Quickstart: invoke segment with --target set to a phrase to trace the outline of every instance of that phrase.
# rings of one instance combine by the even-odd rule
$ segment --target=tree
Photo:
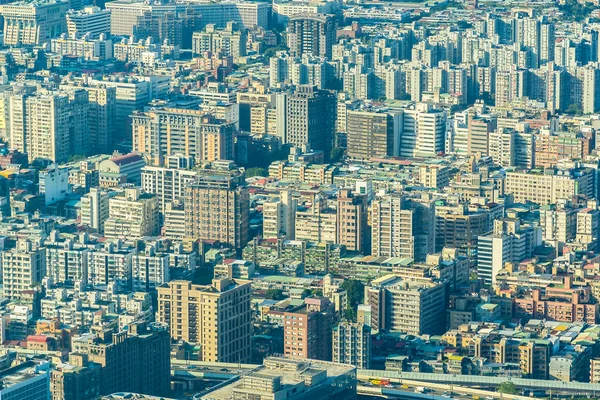
[[[303,299],[312,295],[312,293],[311,289],[310,289],[306,288],[308,289],[304,289],[302,293],[302,296],[301,296]]]
[[[508,381],[500,384],[497,389],[498,392],[508,394],[518,394],[518,392],[517,388],[514,383]]]
[[[265,297],[268,299],[277,300],[281,300],[285,298],[285,297],[282,290],[278,289],[268,289],[265,294]]]
[[[330,155],[330,161],[333,163],[341,161],[341,160],[344,155],[344,149],[340,147],[335,147],[331,150]]]
[[[351,307],[349,305],[344,312],[344,319],[351,322],[356,322],[356,314],[355,310]]]
[[[245,170],[246,178],[248,178],[258,176],[264,177],[268,175],[268,172],[266,168],[256,167],[252,167],[254,168],[249,168]]]
[[[357,306],[357,305],[361,303],[364,295],[364,285],[358,280],[352,279],[348,279],[342,283],[341,288],[347,292],[348,300],[348,306],[354,310]]]

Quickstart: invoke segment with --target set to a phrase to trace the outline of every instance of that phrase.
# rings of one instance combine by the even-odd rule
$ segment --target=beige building
[[[213,240],[229,244],[236,248],[242,248],[248,243],[249,193],[247,188],[242,185],[243,181],[239,175],[215,175],[204,175],[192,184],[187,186],[185,192],[185,209],[186,217],[185,230],[186,236],[204,240]]]
[[[595,193],[593,185],[594,178],[594,174],[592,170],[583,168],[583,169],[554,170],[546,171],[521,171],[507,172],[505,180],[505,193],[514,195],[515,202],[524,202],[528,201],[542,205],[557,203],[560,199],[569,199],[578,194],[585,195],[589,197],[595,197]]]
[[[249,362],[251,354],[251,332],[252,328],[250,302],[251,286],[251,281],[224,278],[213,280],[211,286],[194,285],[188,281],[172,281],[158,287],[158,306],[157,321],[169,324],[171,338],[201,345],[202,361],[215,362]]]
[[[368,228],[367,222],[368,216],[368,200],[366,196],[361,196],[353,195],[350,189],[339,190],[337,202],[337,226],[336,243],[346,246],[346,250],[361,253],[366,251]]]
[[[314,200],[311,207],[301,207],[296,211],[295,222],[295,239],[318,242],[336,243],[337,225],[337,214],[335,210],[327,207],[327,201],[318,194],[314,196]]]
[[[66,32],[67,28],[65,16],[69,7],[69,1],[57,1],[33,2],[17,2],[0,5],[0,14],[4,19],[4,44],[8,46],[35,45],[40,45],[46,43],[52,38],[57,37]]]
[[[104,230],[105,236],[123,238],[151,236],[157,234],[158,224],[158,200],[155,195],[147,194],[142,194],[139,188],[126,188],[123,193],[110,199],[109,202],[109,217],[104,224]]]
[[[134,151],[144,155],[148,159],[150,164],[159,165],[163,164],[167,156],[176,153],[195,158],[196,162],[222,160],[232,160],[234,155],[234,144],[235,124],[219,120],[204,111],[198,110],[163,108],[134,114],[132,118],[133,144]]]
[[[3,296],[12,300],[19,299],[23,291],[27,290],[31,290],[33,286],[40,284],[43,278],[46,274],[46,251],[44,247],[37,248],[29,240],[19,240],[15,249],[1,252],[3,288]]]
[[[80,219],[82,224],[94,229],[101,233],[104,232],[104,221],[109,218],[109,197],[108,193],[98,188],[91,188],[89,193],[82,196],[80,202]]]
[[[263,238],[270,239],[285,237],[287,239],[295,239],[295,215],[297,207],[297,199],[293,198],[290,190],[281,190],[278,197],[273,198],[271,201],[268,201],[263,204]]]
[[[413,218],[414,210],[408,209],[402,209],[403,197],[393,195],[373,201],[371,211],[372,239],[372,254],[378,256],[413,258],[415,255],[413,229]]]

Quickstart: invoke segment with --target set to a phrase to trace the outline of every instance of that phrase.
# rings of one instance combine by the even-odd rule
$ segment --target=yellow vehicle
[[[400,387],[403,389],[407,389],[410,387],[408,385],[404,384]]]
[[[473,400],[480,400],[480,396],[474,395],[472,397]]]

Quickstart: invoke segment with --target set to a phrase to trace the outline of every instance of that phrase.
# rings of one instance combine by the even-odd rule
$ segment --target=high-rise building
[[[414,258],[415,254],[415,241],[413,229],[414,210],[403,207],[404,197],[397,195],[390,195],[380,199],[374,200],[372,204],[372,213],[371,217],[372,231],[372,254],[377,256]]]
[[[284,355],[296,357],[330,361],[332,356],[332,331],[335,320],[335,314],[334,307],[326,297],[308,297],[303,304],[292,309],[284,311],[283,315],[284,329]]]
[[[335,24],[332,16],[328,15],[308,14],[297,14],[290,17],[288,25],[287,42],[290,49],[290,54],[295,57],[300,57],[305,54],[309,54],[327,58],[331,58],[332,54],[332,46],[335,42],[336,37]]]
[[[370,326],[362,323],[356,323],[344,321],[333,328],[333,362],[353,365],[361,369],[370,369],[372,339],[371,338],[371,330]]]
[[[390,274],[374,280],[365,289],[365,303],[371,305],[372,315],[371,328],[379,330],[387,330],[403,332],[414,335],[442,333],[445,327],[446,295],[446,286],[440,282],[435,282],[427,278],[405,279]]]
[[[4,19],[4,44],[8,46],[39,45],[49,42],[51,38],[55,38],[67,32],[66,20],[65,16],[69,7],[69,2],[58,0],[48,0],[41,2],[16,2],[0,5],[0,14]]]
[[[314,86],[299,85],[292,94],[283,94],[277,97],[277,135],[281,138],[283,143],[289,143],[299,147],[308,144],[312,150],[322,150],[328,156],[333,145],[335,129],[336,98],[334,94],[328,91],[319,90]]]
[[[263,238],[268,239],[282,238],[295,239],[295,215],[297,208],[297,199],[293,197],[291,191],[287,190],[281,190],[278,197],[273,198],[263,204]]]
[[[519,220],[510,219],[499,219],[494,221],[494,230],[490,234],[483,236],[479,236],[477,242],[477,273],[479,278],[483,280],[485,284],[495,284],[498,273],[505,268],[505,264],[509,262],[520,262],[532,256],[535,248],[542,244],[542,231],[541,227],[521,226]]]
[[[251,281],[223,278],[213,280],[211,285],[195,285],[188,281],[172,281],[158,287],[158,304],[157,321],[168,324],[172,339],[201,345],[202,362],[249,362],[251,355],[251,343],[252,327],[250,302],[251,286]]]
[[[600,91],[597,89],[600,84],[600,69],[597,64],[589,64],[583,68],[583,87],[582,110],[584,114],[590,114],[595,113],[600,110]]]
[[[0,372],[0,377],[5,383],[0,390],[0,397],[4,399],[35,400],[50,400],[50,363],[47,361],[33,361],[29,360],[11,368],[8,368]]]
[[[235,124],[220,120],[212,115],[200,110],[195,110],[164,108],[134,114],[132,126],[133,134],[133,150],[144,155],[153,165],[161,165],[165,162],[165,158],[175,153],[194,158],[198,164],[204,161],[227,160],[233,160],[234,154],[234,144]]]
[[[197,55],[201,55],[207,52],[216,53],[220,53],[226,56],[240,57],[246,55],[247,39],[247,32],[240,29],[233,21],[229,21],[225,29],[217,29],[213,23],[206,26],[204,31],[198,32],[194,32],[192,39],[192,52]]]
[[[36,247],[30,240],[20,239],[14,249],[2,251],[2,264],[3,296],[12,300],[19,299],[23,291],[32,289],[31,287],[41,283],[43,278],[46,274],[46,251],[44,247]]]
[[[102,34],[110,34],[111,16],[110,10],[105,9],[95,6],[89,6],[81,10],[70,10],[66,15],[66,21],[68,33],[68,36],[73,39],[79,39],[88,33],[92,38],[96,38]]]
[[[367,220],[368,220],[368,201],[367,196],[361,195],[354,195],[350,189],[341,189],[338,193],[336,213],[337,211],[337,228],[336,243],[345,246],[348,251],[358,252],[363,254],[367,252],[369,247],[369,240]]]
[[[154,195],[141,192],[139,188],[126,188],[123,193],[109,199],[109,217],[104,223],[104,230],[105,236],[119,238],[140,237],[156,235],[158,232],[158,198]]]
[[[347,154],[349,158],[360,160],[369,160],[373,158],[389,156],[399,156],[401,135],[402,131],[402,112],[371,110],[352,110],[347,112],[346,122],[347,126]]]
[[[170,339],[167,326],[162,324],[152,324],[148,327],[142,323],[134,323],[129,325],[128,330],[115,333],[109,330],[103,331],[99,337],[91,333],[76,337],[72,340],[73,353],[86,354],[89,361],[101,365],[100,381],[100,394],[104,395],[119,392],[130,392],[158,396],[166,396],[170,389]]]
[[[11,131],[10,136],[11,146],[27,153],[30,161],[41,159],[57,162],[66,161],[72,154],[86,154],[90,149],[88,118],[88,95],[84,90],[54,91],[40,90],[36,92],[24,92],[15,91],[9,100],[11,109],[10,120]]]
[[[91,152],[107,152],[112,151],[112,144],[114,143],[116,126],[117,102],[116,95],[117,91],[115,87],[111,87],[84,85],[68,85],[60,85],[67,90],[74,90],[78,89],[85,90],[88,95],[88,120],[89,134],[87,138]]]
[[[436,110],[428,103],[417,103],[414,108],[404,110],[399,155],[405,157],[433,157],[445,150],[446,116],[444,110]]]
[[[174,202],[182,202],[185,196],[185,187],[192,182],[198,177],[198,172],[193,170],[185,169],[163,167],[147,166],[142,169],[141,188],[144,192],[154,194],[158,197],[159,209],[161,212],[165,212],[166,204]],[[171,156],[171,158],[179,156]]]
[[[197,181],[187,186],[185,192],[185,210],[187,217],[185,227],[186,236],[192,237],[196,239],[213,240],[228,244],[236,248],[241,248],[248,244],[249,193],[247,188],[243,186],[241,176],[237,175],[220,175],[214,174],[200,176]]]

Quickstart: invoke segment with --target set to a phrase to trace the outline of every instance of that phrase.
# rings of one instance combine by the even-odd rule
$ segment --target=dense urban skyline
[[[399,1],[335,0],[147,0],[90,1],[86,0],[6,0],[0,10],[0,399],[22,400],[173,399],[332,400],[387,398],[432,399],[593,399],[600,390],[600,93],[600,4],[595,0],[448,0]]]

